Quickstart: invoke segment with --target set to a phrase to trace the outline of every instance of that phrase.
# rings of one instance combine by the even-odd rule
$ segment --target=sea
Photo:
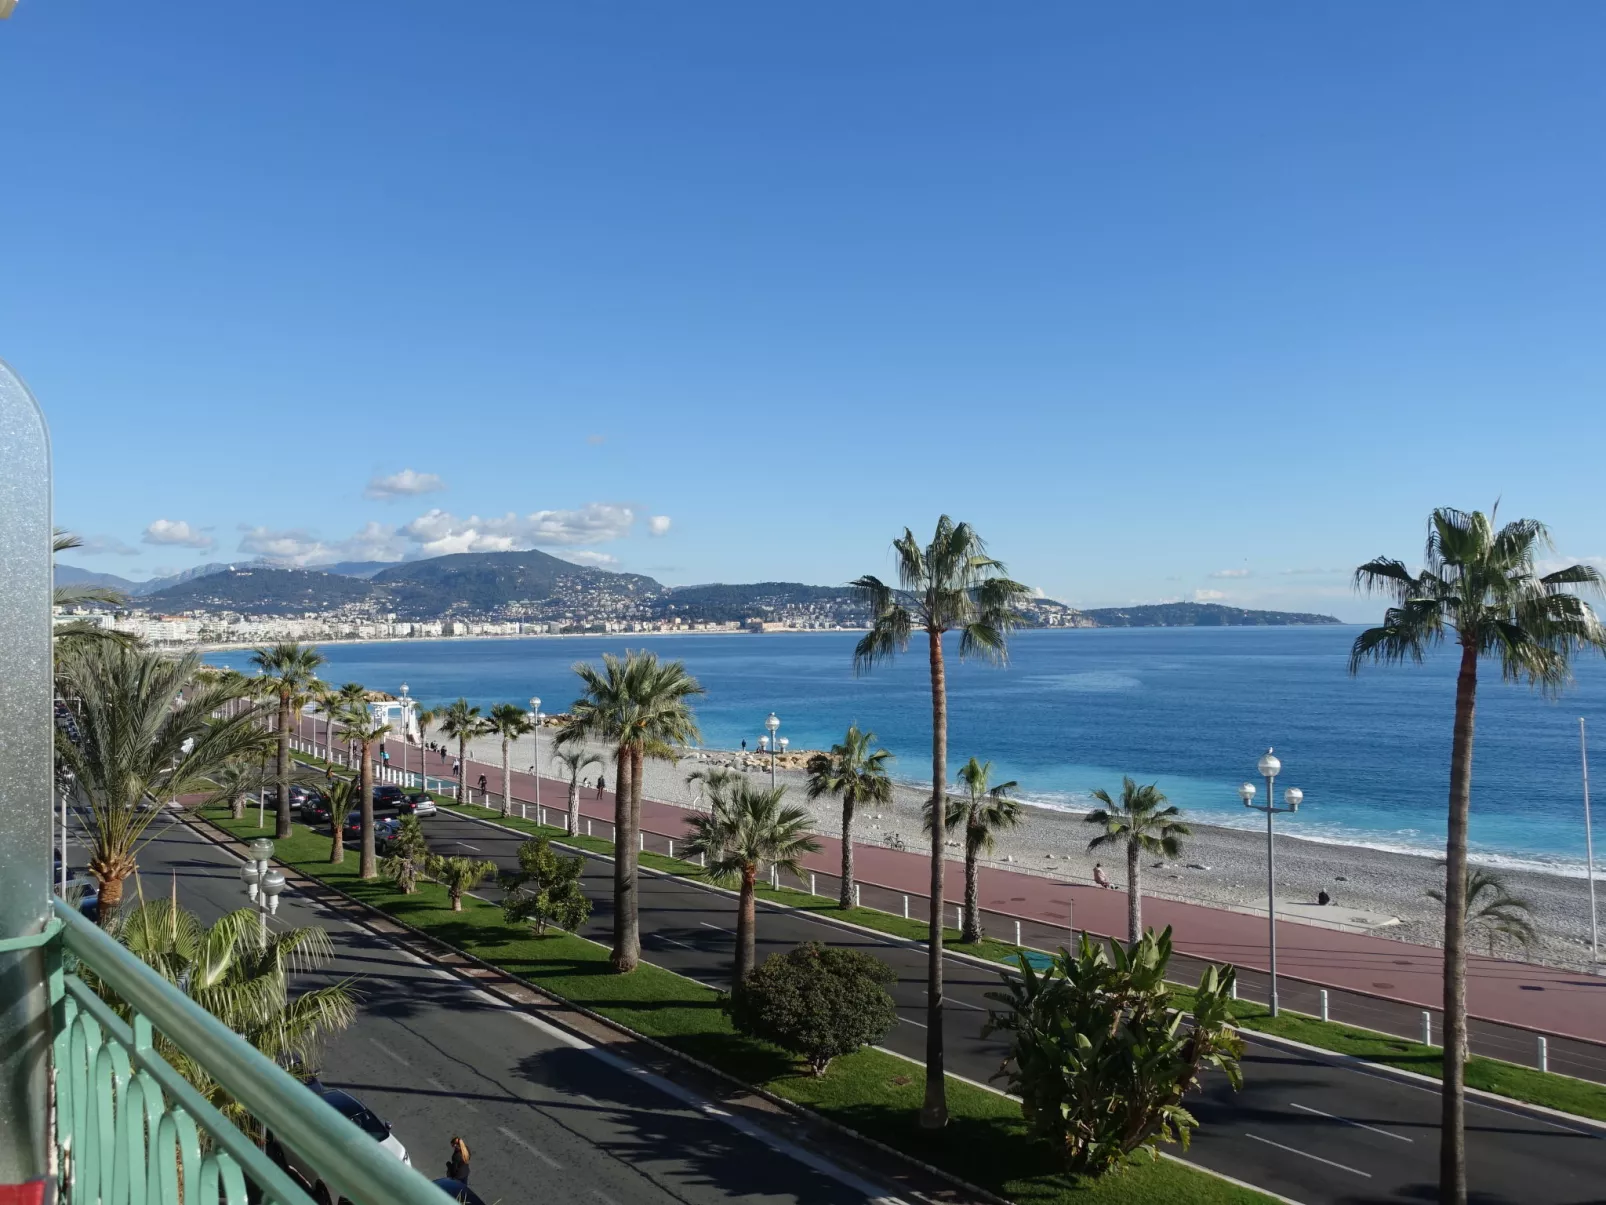
[[[1354,677],[1347,672],[1347,654],[1360,626],[1030,630],[1012,635],[1007,666],[960,661],[949,646],[949,775],[971,755],[992,763],[994,781],[1016,779],[1020,798],[1047,807],[1084,812],[1094,787],[1118,793],[1123,775],[1155,784],[1198,822],[1251,828],[1264,821],[1243,807],[1237,787],[1256,778],[1256,761],[1270,746],[1283,763],[1276,793],[1295,785],[1305,793],[1300,811],[1280,824],[1289,835],[1424,855],[1443,850],[1457,650],[1448,644],[1419,666],[1366,666]],[[636,648],[682,661],[707,691],[695,704],[705,746],[754,748],[772,710],[793,750],[829,747],[852,722],[868,728],[895,754],[898,777],[929,781],[930,700],[924,637],[891,663],[856,676],[852,656],[856,632],[395,641],[325,644],[325,678],[396,693],[404,682],[425,707],[464,697],[482,706],[540,696],[545,712],[562,712],[577,693],[573,664]],[[1597,743],[1598,784],[1606,785],[1606,659],[1581,660],[1575,682],[1554,699],[1501,679],[1497,664],[1483,663],[1478,703],[1470,842],[1484,861],[1583,875],[1585,835],[1579,717]],[[248,670],[248,651],[209,652],[210,663]]]

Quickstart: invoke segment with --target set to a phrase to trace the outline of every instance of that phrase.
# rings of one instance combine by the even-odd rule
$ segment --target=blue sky
[[[890,537],[946,511],[977,524],[1016,576],[1077,605],[1207,598],[1373,616],[1339,571],[1377,553],[1414,554],[1433,505],[1488,506],[1549,521],[1565,558],[1606,556],[1599,485],[1606,314],[1606,76],[1598,69],[1606,11],[1593,5],[1042,5],[990,11],[953,4],[769,6],[343,3],[98,5],[78,0],[23,0],[0,34],[7,187],[1,193],[0,352],[37,392],[53,425],[58,519],[93,539],[76,564],[131,576],[266,553],[305,562],[530,545],[679,582],[784,578],[826,583],[885,568]]]

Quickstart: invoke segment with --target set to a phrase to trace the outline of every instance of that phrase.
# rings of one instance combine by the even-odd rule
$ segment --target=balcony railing
[[[443,1205],[449,1198],[422,1176],[382,1149],[379,1144],[62,901],[55,900],[53,918],[43,937],[51,998],[56,1170],[62,1200],[73,1205],[224,1205],[311,1205],[307,1192],[159,1055],[152,1038],[159,1033],[194,1060],[285,1147],[293,1150],[356,1205]],[[126,1020],[79,976],[76,962],[129,1007]]]

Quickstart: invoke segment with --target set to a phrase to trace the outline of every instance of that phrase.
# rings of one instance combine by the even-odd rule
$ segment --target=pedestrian
[[[741,751],[745,754],[747,747],[747,743],[745,737],[741,741]]]
[[[332,783],[333,779],[333,763],[326,763],[326,781]]]
[[[605,775],[599,774],[597,782],[597,797],[602,799],[605,789]]]
[[[481,796],[482,804],[488,802],[487,785],[487,776],[482,773],[478,778],[478,785]]]
[[[1110,880],[1102,867],[1101,863],[1095,863],[1093,870],[1093,877],[1095,884],[1103,888],[1114,889],[1115,885]]]
[[[456,778],[460,777],[461,766],[460,760],[454,759],[452,765],[452,776]]]
[[[465,1141],[460,1137],[454,1135],[450,1141],[450,1156],[446,1169],[447,1178],[466,1185],[469,1181],[470,1167],[470,1153]]]
[[[1332,898],[1326,890],[1322,888],[1319,892],[1317,899],[1318,906],[1326,906],[1330,904]]]
[[[387,749],[382,749],[381,754],[382,764],[387,769],[390,761],[390,756]]]

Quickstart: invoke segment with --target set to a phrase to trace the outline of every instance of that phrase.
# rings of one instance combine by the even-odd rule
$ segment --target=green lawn
[[[1171,1205],[1263,1205],[1271,1199],[1174,1162],[1136,1160],[1121,1172],[1093,1182],[1075,1182],[1055,1171],[1052,1149],[1028,1137],[1016,1102],[958,1080],[949,1079],[950,1126],[942,1132],[921,1131],[915,1122],[924,1086],[920,1067],[871,1048],[835,1061],[824,1077],[812,1077],[779,1048],[736,1034],[719,1005],[719,993],[646,962],[628,977],[610,972],[605,947],[562,932],[536,939],[527,929],[505,925],[499,908],[468,896],[460,913],[451,913],[442,888],[425,882],[414,895],[403,895],[385,880],[360,880],[354,851],[339,865],[329,863],[330,839],[297,825],[293,836],[276,844],[279,861],[336,887],[437,938],[495,964],[540,986],[832,1119],[1024,1205],[1127,1205],[1163,1201]],[[220,807],[202,813],[219,827],[244,840],[272,833],[256,827],[253,816],[236,823]],[[696,867],[647,854],[666,868],[694,872]],[[537,826],[514,820],[511,826],[537,832]]]

